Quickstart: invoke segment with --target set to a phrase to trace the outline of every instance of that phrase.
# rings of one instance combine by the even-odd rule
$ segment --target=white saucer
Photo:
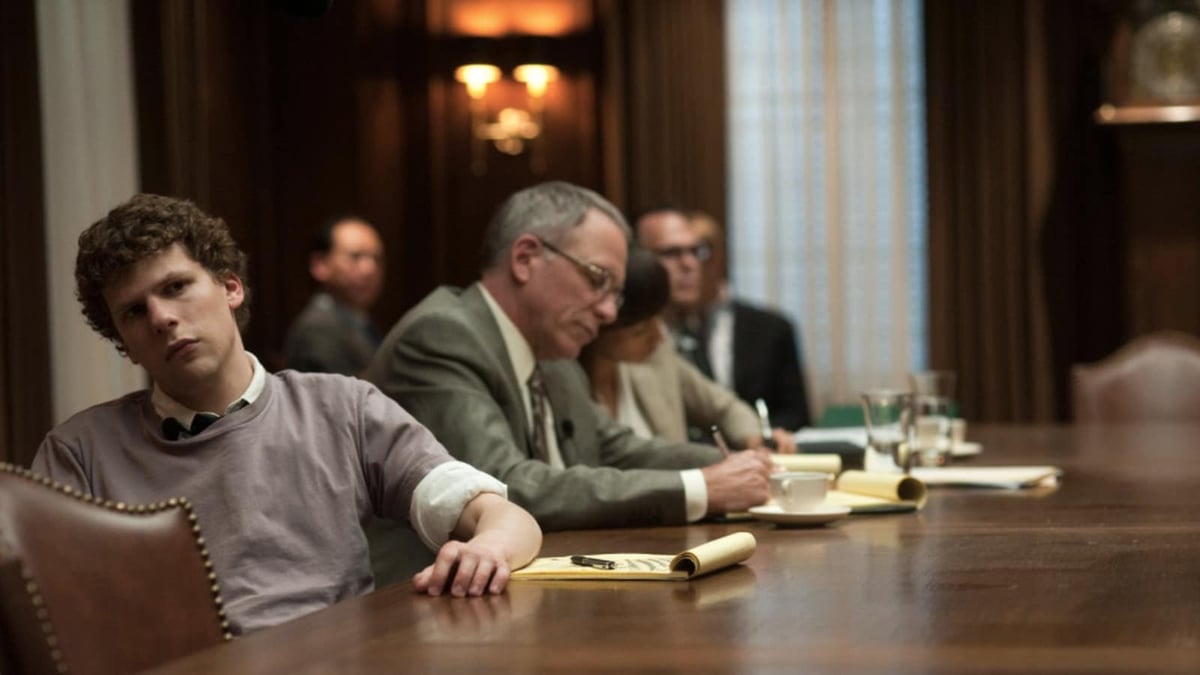
[[[982,450],[982,444],[975,442],[961,442],[953,445],[951,452],[952,457],[971,457],[981,454]]]
[[[831,522],[846,517],[851,511],[850,507],[832,504],[827,501],[806,511],[798,512],[785,512],[777,504],[768,504],[749,508],[749,512],[753,517],[764,521],[789,525],[816,525]]]

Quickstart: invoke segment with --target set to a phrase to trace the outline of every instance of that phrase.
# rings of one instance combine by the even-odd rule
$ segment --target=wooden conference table
[[[667,670],[763,672],[1200,672],[1200,426],[1184,427],[975,427],[970,435],[985,447],[973,464],[1056,464],[1067,472],[1058,487],[1016,491],[935,488],[921,513],[857,516],[815,529],[781,529],[759,522],[548,534],[542,554],[625,552],[673,553],[736,530],[752,531],[760,545],[746,565],[690,582],[514,582],[504,596],[468,599],[430,598],[414,594],[405,582],[169,664],[160,673],[270,673],[349,672]]]

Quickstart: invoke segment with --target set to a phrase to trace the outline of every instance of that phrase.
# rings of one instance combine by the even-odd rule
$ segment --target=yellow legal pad
[[[571,563],[571,556],[544,557],[536,559],[526,567],[513,572],[512,579],[547,580],[689,580],[727,568],[749,559],[755,551],[757,543],[753,535],[748,532],[737,532],[686,550],[676,555],[633,553],[587,553],[586,557],[614,562],[614,569],[601,569]]]
[[[837,479],[834,488],[827,493],[827,503],[850,507],[852,513],[874,513],[912,511],[922,509],[927,497],[927,491],[924,483],[916,478],[902,474],[865,472],[853,470],[843,472]]]

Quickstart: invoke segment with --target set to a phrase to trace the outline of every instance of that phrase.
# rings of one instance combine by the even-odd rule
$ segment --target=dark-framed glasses
[[[703,242],[692,246],[677,246],[655,249],[653,252],[661,258],[680,259],[689,254],[696,258],[699,262],[706,262],[711,256],[712,251],[709,244]]]
[[[598,265],[584,261],[566,252],[542,238],[536,237],[542,246],[570,262],[583,276],[595,292],[602,297],[607,295],[611,295],[618,310],[623,304],[624,298],[623,289],[617,288],[612,272]]]

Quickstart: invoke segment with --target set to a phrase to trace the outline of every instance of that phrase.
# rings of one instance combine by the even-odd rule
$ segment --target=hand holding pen
[[[706,484],[708,501],[707,513],[711,515],[723,514],[727,512],[740,511],[764,503],[769,496],[768,476],[775,467],[768,450],[759,449],[731,452],[722,434],[714,426],[712,433],[714,441],[724,456],[723,460],[701,469]]]

